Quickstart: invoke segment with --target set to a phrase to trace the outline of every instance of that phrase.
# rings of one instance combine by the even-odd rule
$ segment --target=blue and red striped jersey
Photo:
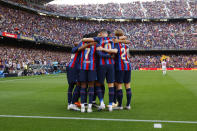
[[[131,63],[128,57],[129,47],[128,45],[121,43],[116,43],[115,46],[118,50],[117,57],[116,55],[115,62],[115,66],[116,70],[131,70]]]
[[[114,37],[95,37],[94,39],[97,43],[98,41],[97,47],[100,46],[104,48],[110,49],[114,49],[115,47],[113,41]],[[114,59],[111,57],[108,58],[100,56],[99,55],[98,60],[99,65],[114,64]],[[108,54],[109,53],[103,52],[104,54]]]
[[[72,57],[71,55],[71,59],[68,65],[68,67],[72,68],[76,68],[77,67],[79,63],[80,54],[81,53],[77,52],[75,54],[74,53]]]
[[[88,47],[81,51],[80,60],[80,69],[83,70],[95,70],[96,68],[96,60],[95,58],[96,54],[95,56],[96,52],[96,45],[91,45],[93,46],[88,46]],[[84,44],[86,44],[88,43],[82,42],[81,41],[80,46],[86,45]]]
[[[71,59],[68,65],[68,67],[74,68],[78,68],[80,59],[80,56],[81,52],[78,52],[79,45],[77,46],[72,48],[72,53],[74,54],[71,55]]]

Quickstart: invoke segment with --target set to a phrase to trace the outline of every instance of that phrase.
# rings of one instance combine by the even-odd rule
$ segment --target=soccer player
[[[116,71],[115,76],[115,80],[117,84],[117,93],[118,107],[113,108],[116,109],[123,109],[122,104],[123,95],[122,88],[122,86],[123,82],[126,89],[126,93],[127,99],[126,109],[131,109],[130,102],[131,104],[131,97],[132,95],[130,86],[131,74],[131,63],[129,59],[129,46],[123,43],[119,42],[120,43],[116,43],[115,46],[116,47],[118,51],[116,55],[115,62],[115,67]],[[124,36],[124,32],[121,30],[119,29],[115,31],[115,36],[118,38],[122,36]]]
[[[71,60],[69,64],[67,66],[67,78],[69,86],[68,89],[68,105],[67,109],[69,110],[71,109],[76,111],[80,111],[80,109],[74,104],[76,100],[77,95],[80,88],[80,84],[77,81],[78,71],[78,67],[80,56],[80,52],[76,52],[77,46],[77,44],[74,45],[76,46],[72,49],[72,53],[75,53],[71,55]],[[72,91],[73,93],[74,86],[77,82],[77,87],[76,85],[74,92],[72,97]]]
[[[166,75],[166,68],[167,62],[166,64],[166,59],[163,59],[162,64],[161,62],[162,66],[162,69],[163,75]]]
[[[98,97],[100,102],[100,106],[99,109],[103,109],[105,108],[105,104],[104,104],[102,92],[101,87],[104,83],[105,77],[106,79],[108,84],[109,92],[109,111],[112,111],[112,104],[114,97],[114,83],[115,79],[114,68],[114,60],[112,57],[108,58],[102,57],[104,56],[99,55],[100,53],[98,52],[105,52],[105,54],[112,54],[117,53],[117,49],[115,49],[114,45],[114,41],[119,41],[114,39],[113,37],[108,37],[108,32],[105,30],[101,30],[100,33],[100,37],[90,38],[85,38],[81,41],[88,42],[97,42],[98,44],[97,50],[98,54],[98,60],[97,77],[96,88]]]
[[[81,112],[85,112],[85,105],[84,105],[86,101],[85,100],[86,90],[88,84],[88,88],[89,102],[87,112],[92,112],[92,103],[94,96],[94,81],[95,81],[97,76],[96,69],[96,63],[95,59],[96,49],[96,42],[84,43],[86,42],[81,42],[79,45],[79,52],[81,49],[80,61],[80,65],[79,80],[81,83],[81,88],[80,92],[81,98]],[[82,47],[84,48],[81,48]]]

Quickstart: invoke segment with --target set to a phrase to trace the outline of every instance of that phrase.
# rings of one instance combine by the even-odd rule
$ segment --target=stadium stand
[[[0,46],[0,55],[1,53],[0,62],[0,68],[1,72],[3,69],[5,73],[11,73],[9,74],[18,73],[24,73],[24,70],[27,70],[27,74],[25,75],[38,75],[42,74],[53,73],[54,72],[53,68],[54,64],[54,62],[58,62],[58,66],[62,66],[62,69],[63,67],[65,71],[65,67],[66,63],[70,60],[70,55],[69,53],[61,52],[49,51],[41,49],[24,48],[14,47],[4,46]]]
[[[38,68],[40,69],[35,68],[35,70],[32,70],[31,74],[37,74],[41,73],[44,74],[48,73],[52,73],[54,71],[50,71],[49,68],[52,69],[53,67],[53,63],[58,61],[59,65],[61,65],[65,66],[70,60],[70,53],[55,52],[43,50],[34,49],[30,49],[13,47],[1,46],[0,51],[1,56],[0,59],[0,70],[4,70],[7,66],[8,72],[13,73],[21,71],[24,71],[25,67],[26,66],[30,67],[34,67],[38,66],[41,67],[43,66],[48,68]],[[132,55],[131,59],[129,60],[132,62],[132,66],[133,70],[137,70],[140,68],[161,68],[161,60],[163,56],[164,55],[159,55],[148,54],[144,55]],[[189,55],[183,54],[179,55],[175,54],[177,55],[169,55],[165,56],[167,59],[169,69],[170,68],[196,68],[197,66],[197,55]]]
[[[102,4],[82,5],[55,5],[47,4],[42,6],[38,5],[36,6],[34,3],[34,7],[40,9],[63,14],[71,16],[84,16],[105,17],[117,17],[136,18],[163,18],[161,17],[167,18],[188,17],[197,17],[196,13],[197,11],[197,1],[193,0],[165,0],[167,1],[162,1],[142,2],[120,3],[121,4],[115,3]],[[10,0],[18,3],[30,6],[33,4],[27,2],[30,0]]]
[[[17,10],[9,8],[1,6],[0,14],[6,19],[2,23],[0,27],[0,32],[7,32],[16,34],[30,37],[39,36],[39,39],[45,39],[51,41],[55,43],[66,45],[70,45],[74,42],[80,40],[84,34],[92,32],[104,28],[108,30],[112,31],[118,28],[122,28],[130,38],[132,41],[131,47],[135,49],[183,49],[193,49],[197,48],[197,44],[196,44],[195,40],[191,34],[194,33],[197,26],[196,22],[108,22],[104,21],[104,22],[93,21],[71,20],[61,19],[49,17],[45,17],[40,15],[34,14],[29,13],[21,10]]]
[[[177,54],[175,55],[171,55],[165,56],[167,60],[167,67],[170,68],[196,68],[197,66],[197,55],[188,55],[184,54],[184,55]],[[134,70],[138,70],[140,68],[161,68],[161,60],[163,56],[164,55],[152,55],[148,54],[146,55],[136,55],[131,58],[132,63],[132,67]]]

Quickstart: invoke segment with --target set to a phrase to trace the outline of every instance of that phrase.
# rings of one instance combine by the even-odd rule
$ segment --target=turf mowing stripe
[[[160,120],[144,120],[128,119],[115,119],[99,118],[90,118],[74,117],[58,117],[42,116],[25,116],[9,115],[0,115],[0,117],[5,118],[32,118],[47,119],[59,119],[74,120],[88,120],[103,121],[115,121],[130,122],[151,122],[152,124],[152,122],[156,123],[154,122],[159,123],[157,122],[162,123],[182,123],[187,124],[185,123],[192,124],[197,124],[197,121],[176,121]]]
[[[1,80],[0,83],[3,82],[15,81],[22,80],[31,80],[43,78],[48,78],[53,77],[51,78],[56,77],[63,77],[60,75],[58,76],[43,76],[31,78],[26,77],[26,79],[19,79],[21,78],[17,79],[5,80]]]

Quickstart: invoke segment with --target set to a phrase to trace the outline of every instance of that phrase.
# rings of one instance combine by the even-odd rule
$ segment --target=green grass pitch
[[[0,115],[34,116],[66,117],[98,118],[124,119],[147,120],[156,120],[179,121],[197,121],[197,71],[168,71],[166,76],[163,76],[161,71],[132,71],[132,82],[131,86],[133,94],[132,101],[132,108],[129,112],[128,110],[108,112],[108,111],[97,112],[95,109],[93,113],[83,113],[66,110],[67,105],[65,103],[67,88],[68,87],[65,74],[56,75],[40,76],[9,78],[0,79]],[[98,130],[102,131],[109,130],[120,130],[147,131],[197,131],[197,123],[170,123],[166,122],[162,123],[162,128],[158,129],[153,127],[154,122],[130,122],[112,121],[76,120],[54,119],[30,118],[14,118],[0,117],[0,131],[54,131],[77,130],[77,131],[84,130]],[[106,92],[105,102],[107,105],[108,101],[107,92]],[[126,102],[125,91],[124,91],[124,106]]]

